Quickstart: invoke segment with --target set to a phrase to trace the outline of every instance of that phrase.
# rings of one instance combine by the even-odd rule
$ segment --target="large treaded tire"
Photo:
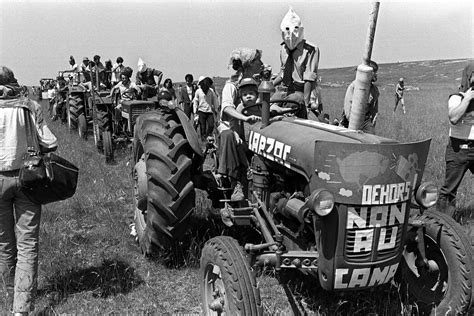
[[[472,299],[474,274],[472,258],[472,248],[460,225],[448,215],[431,210],[416,218],[425,222],[425,240],[426,256],[428,260],[433,260],[439,266],[439,275],[423,275],[417,276],[409,267],[404,259],[401,263],[403,281],[407,286],[410,293],[415,299],[423,315],[465,315],[468,311]]]
[[[225,236],[218,236],[207,241],[202,251],[200,262],[201,292],[201,299],[204,315],[263,315],[263,309],[259,288],[253,271],[242,248],[235,239]]]
[[[106,162],[109,163],[113,161],[114,159],[114,155],[113,144],[112,135],[110,131],[103,131],[102,134],[103,151],[106,159]]]
[[[78,124],[78,119],[79,115],[84,114],[84,101],[81,95],[71,95],[69,98],[69,111],[68,115],[70,115],[72,126],[73,128],[77,128]]]
[[[192,150],[185,136],[184,131],[175,113],[158,110],[142,114],[137,120],[134,138],[134,159],[140,158],[144,153],[145,168],[134,168],[140,172],[146,172],[147,181],[146,195],[147,199],[146,208],[139,210],[135,209],[136,226],[138,230],[143,228],[143,233],[139,233],[138,241],[142,250],[145,254],[151,254],[157,249],[171,249],[182,237],[186,229],[185,220],[193,210],[195,202],[195,193],[191,173],[191,165]],[[135,179],[143,179],[143,175],[138,175]],[[135,180],[135,186],[140,184]],[[144,223],[145,227],[138,227]],[[139,191],[143,191],[143,187]]]

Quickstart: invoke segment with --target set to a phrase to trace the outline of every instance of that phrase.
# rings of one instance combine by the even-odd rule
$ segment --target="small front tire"
[[[255,275],[242,248],[235,239],[225,236],[220,236],[211,239],[206,243],[202,251],[200,263],[201,291],[201,299],[204,315],[263,315],[263,310],[259,288],[257,284]]]

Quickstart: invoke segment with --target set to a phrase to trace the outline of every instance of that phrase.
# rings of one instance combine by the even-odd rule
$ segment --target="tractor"
[[[69,84],[67,98],[68,128],[71,131],[77,128],[80,138],[87,139],[88,130],[90,125],[92,127],[94,142],[98,150],[104,153],[107,162],[113,161],[113,147],[112,130],[113,126],[112,122],[113,104],[112,98],[109,97],[110,90],[105,89],[101,84],[93,84],[99,82],[98,73],[86,72],[78,72],[64,71],[63,76],[69,77]],[[90,79],[95,75],[95,80]]]
[[[201,306],[205,315],[263,315],[263,306],[255,271],[271,268],[281,277],[296,271],[317,281],[324,290],[332,292],[357,291],[396,281],[405,286],[422,311],[432,315],[467,314],[473,297],[474,270],[471,245],[459,224],[450,217],[433,209],[437,201],[437,188],[431,183],[421,182],[430,146],[430,139],[407,143],[362,132],[356,127],[345,128],[295,117],[296,116],[270,116],[270,94],[276,90],[271,81],[263,80],[259,86],[261,103],[243,110],[243,115],[259,113],[262,121],[244,126],[249,159],[247,198],[243,201],[231,201],[231,190],[212,170],[204,172],[202,166],[207,157],[203,151],[192,123],[181,109],[163,106],[140,115],[136,120],[132,145],[134,190],[133,209],[138,242],[143,254],[158,253],[165,254],[182,240],[191,224],[188,220],[195,207],[195,189],[206,190],[226,229],[224,235],[210,238],[202,249],[200,263]],[[372,69],[368,66],[371,50],[364,55],[364,64],[359,66],[356,77],[357,82],[350,122],[362,121],[364,111],[357,107],[366,104]]]
[[[144,253],[150,254],[160,249],[169,249],[183,236],[188,224],[186,220],[193,210],[195,201],[195,188],[207,190],[226,225],[246,233],[230,236],[220,236],[209,239],[202,250],[200,275],[201,279],[202,308],[205,314],[248,315],[262,315],[262,305],[255,273],[256,267],[272,267],[281,275],[290,270],[299,270],[319,280],[321,287],[328,291],[343,291],[363,289],[391,282],[397,272],[402,276],[412,294],[423,308],[443,313],[450,309],[460,313],[467,312],[472,296],[472,282],[474,275],[471,246],[459,225],[451,217],[430,209],[437,201],[437,189],[433,184],[421,182],[431,140],[404,143],[350,129],[293,117],[270,117],[268,101],[264,101],[256,107],[261,113],[262,121],[246,127],[246,137],[252,155],[248,174],[249,192],[246,202],[231,202],[228,188],[220,186],[217,178],[201,172],[200,164],[205,160],[197,134],[183,111],[162,106],[137,117],[133,141],[134,215],[139,245]],[[270,81],[260,84],[261,100],[269,100]]]
[[[38,100],[46,100],[48,99],[47,92],[51,83],[54,83],[54,79],[50,78],[43,78],[39,80],[40,84],[40,85],[38,89]]]

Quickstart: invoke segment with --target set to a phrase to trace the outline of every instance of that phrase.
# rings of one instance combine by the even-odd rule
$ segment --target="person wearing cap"
[[[217,120],[218,102],[217,95],[211,87],[213,83],[212,79],[208,77],[200,76],[198,83],[199,88],[196,92],[193,101],[193,108],[194,122],[199,122],[201,139],[204,142],[209,136],[213,136],[214,127]]]
[[[467,83],[464,87],[465,90],[451,95],[448,100],[449,134],[449,140],[446,148],[445,157],[446,164],[445,175],[445,180],[443,186],[441,187],[437,206],[439,211],[446,213],[451,216],[455,215],[456,205],[456,197],[459,186],[468,169],[474,175],[474,70],[470,70],[466,67],[463,71],[462,77],[467,77]]]
[[[375,128],[376,122],[378,115],[378,101],[380,94],[379,90],[375,83],[377,80],[377,75],[378,67],[377,63],[373,61],[369,61],[369,65],[373,70],[369,93],[368,101],[367,101],[365,117],[361,127],[361,130],[366,133],[375,134]],[[341,121],[344,127],[348,127],[350,119],[352,105],[352,101],[354,92],[355,84],[355,79],[347,88],[344,100],[344,106],[343,117]]]
[[[305,40],[304,35],[304,28],[300,18],[291,7],[283,19],[280,26],[283,42],[280,47],[280,53],[281,69],[279,73],[273,81],[274,86],[280,86],[271,99],[288,99],[300,103],[306,107],[294,115],[307,118],[307,110],[316,109],[317,111],[318,104],[311,102],[311,91],[315,88],[317,76],[320,53],[319,48],[315,45]]]
[[[400,78],[396,86],[395,93],[395,103],[394,112],[396,112],[397,107],[399,103],[402,105],[402,109],[404,114],[406,114],[406,111],[404,101],[404,96],[403,98],[405,88],[404,85],[404,78]]]
[[[178,103],[180,107],[188,117],[189,118],[191,118],[192,111],[193,107],[192,105],[192,101],[198,88],[196,84],[194,83],[194,79],[192,74],[186,74],[185,77],[185,86],[181,87],[178,92]]]
[[[136,76],[136,83],[138,87],[142,90],[142,98],[146,100],[147,98],[151,98],[157,94],[157,88],[160,84],[162,79],[163,73],[156,69],[147,67],[144,61],[139,57],[138,64],[138,70]],[[157,77],[157,81],[155,81],[155,76]]]
[[[4,66],[0,66],[0,182],[2,187],[0,191],[0,266],[1,286],[6,294],[8,307],[16,315],[28,315],[33,308],[33,301],[37,286],[39,232],[40,228],[41,206],[31,201],[20,189],[19,173],[24,157],[27,152],[27,139],[25,123],[25,117],[31,118],[34,127],[41,152],[55,151],[57,147],[57,139],[47,126],[43,116],[41,105],[30,99],[20,96],[20,87],[12,70]]]

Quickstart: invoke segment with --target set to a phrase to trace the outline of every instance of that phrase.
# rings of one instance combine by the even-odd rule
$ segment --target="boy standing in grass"
[[[405,88],[404,87],[404,79],[400,77],[399,81],[396,86],[395,93],[395,103],[394,112],[396,112],[397,107],[399,103],[401,103],[404,115],[406,113],[404,101],[404,96],[403,98]]]

